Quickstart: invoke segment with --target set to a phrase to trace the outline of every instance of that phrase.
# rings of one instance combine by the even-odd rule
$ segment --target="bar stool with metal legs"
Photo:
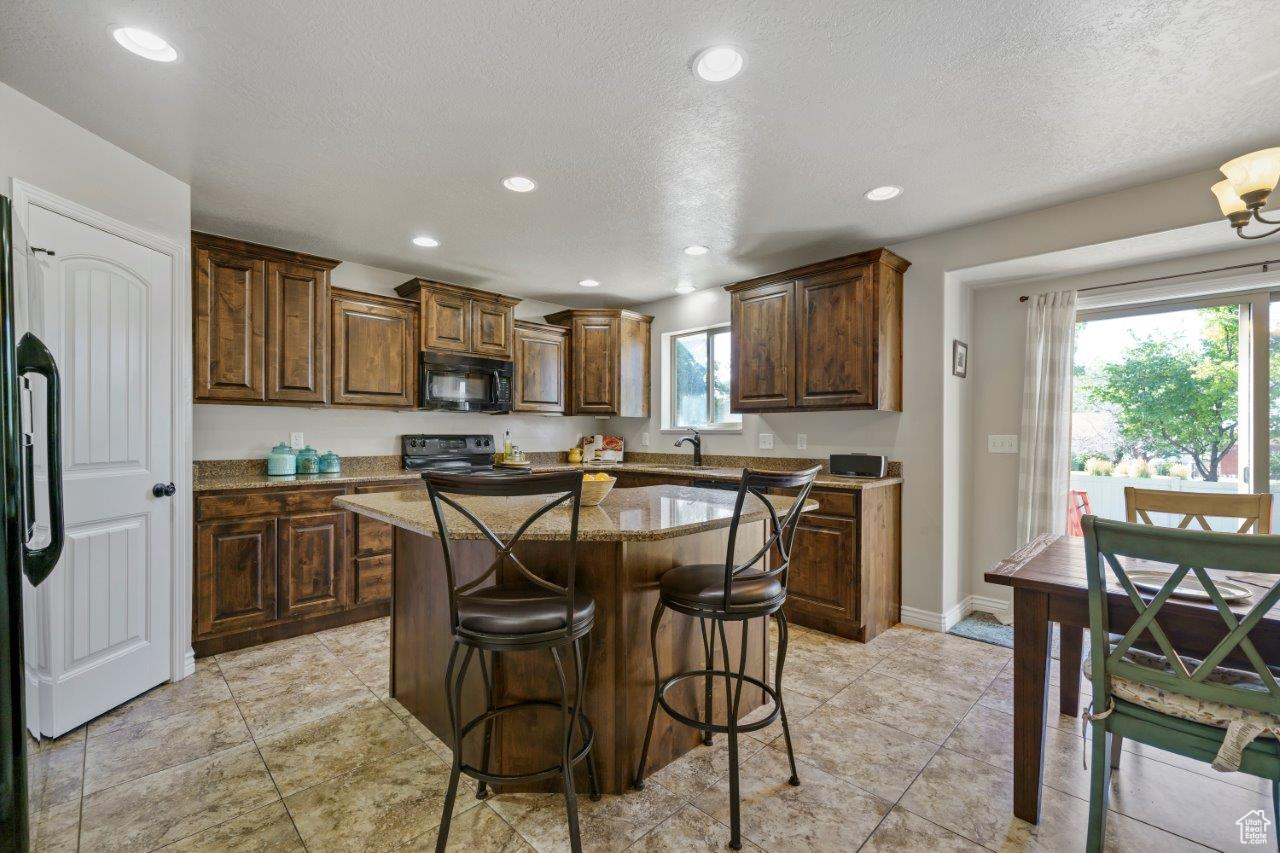
[[[423,474],[440,537],[447,574],[453,643],[446,670],[445,682],[452,738],[453,763],[435,849],[445,850],[460,777],[463,773],[479,781],[477,797],[486,798],[489,784],[527,783],[560,776],[564,785],[571,845],[574,852],[581,850],[573,767],[586,760],[590,798],[601,798],[592,749],[595,733],[583,710],[595,606],[592,598],[575,587],[576,548],[582,477],[577,471],[498,478],[443,474]],[[494,718],[530,707],[558,709],[561,721],[558,764],[534,772],[521,774],[499,774],[488,771]],[[499,652],[548,650],[558,678],[560,701],[530,700],[495,706],[494,659]],[[570,535],[563,552],[563,585],[538,576],[523,564],[513,550],[523,534],[549,511],[566,505],[570,513]],[[482,574],[460,585],[457,581],[448,523],[461,517],[498,548],[494,560]],[[505,543],[456,496],[513,498],[551,496],[538,503]],[[469,720],[462,722],[461,694],[472,655],[478,652],[485,687],[486,709]],[[480,724],[484,725],[481,767],[475,767],[462,761],[462,740]],[[481,586],[505,564],[514,567],[521,581]],[[571,700],[562,654],[571,653],[577,695]],[[576,732],[581,745],[573,749]]]
[[[642,789],[646,763],[658,706],[674,719],[704,733],[704,743],[711,743],[712,732],[728,734],[731,848],[741,849],[738,750],[738,734],[763,729],[780,717],[791,769],[790,785],[800,785],[782,695],[781,681],[788,643],[788,627],[783,608],[786,598],[791,547],[800,514],[820,467],[794,472],[745,471],[739,486],[724,563],[683,565],[668,570],[659,578],[659,601],[652,616],[651,634],[655,687],[642,751],[633,786]],[[666,609],[699,619],[706,659],[705,668],[677,673],[662,679],[660,675],[656,639],[661,619]],[[747,674],[748,631],[751,619],[773,616],[778,622],[779,636],[773,685]],[[743,509],[749,496],[764,503],[770,517],[764,545],[743,563],[735,563],[735,546]],[[687,679],[700,677],[704,680],[704,719],[698,720],[672,708],[666,694],[675,685]],[[770,713],[762,719],[745,725],[737,721],[743,685],[758,687],[774,703]],[[727,716],[725,725],[713,723],[711,704],[713,678],[724,678]],[[741,652],[736,671],[731,668],[725,623],[731,621],[741,624]],[[795,502],[781,517],[764,493],[770,489],[794,491]],[[714,666],[715,637],[718,631],[724,668]]]

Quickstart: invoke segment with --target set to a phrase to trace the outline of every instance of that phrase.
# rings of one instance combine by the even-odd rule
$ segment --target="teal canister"
[[[272,448],[267,458],[267,475],[272,476],[285,476],[295,474],[297,469],[297,459],[291,447],[284,443],[281,443]]]
[[[309,446],[306,446],[297,452],[297,474],[314,474],[319,472],[319,453]]]
[[[333,451],[327,451],[319,457],[319,473],[341,473],[341,461],[339,456]]]

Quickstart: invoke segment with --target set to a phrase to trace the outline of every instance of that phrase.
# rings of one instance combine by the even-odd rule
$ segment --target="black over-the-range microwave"
[[[419,406],[424,409],[443,411],[500,413],[512,411],[512,398],[513,362],[494,359],[451,355],[424,351],[420,353]]]

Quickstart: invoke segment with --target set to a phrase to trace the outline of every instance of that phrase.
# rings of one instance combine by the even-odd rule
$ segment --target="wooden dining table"
[[[1083,537],[1044,535],[1030,542],[986,572],[985,581],[1013,588],[1014,654],[1014,816],[1036,824],[1039,816],[1048,699],[1052,622],[1060,625],[1060,707],[1063,715],[1078,716],[1083,634],[1089,623]],[[1157,620],[1179,654],[1202,658],[1228,632],[1223,618],[1211,603],[1169,598]],[[1280,606],[1275,607],[1254,627],[1249,637],[1267,662],[1280,661]],[[1108,596],[1108,628],[1113,633],[1124,633],[1139,615],[1133,604],[1112,578]],[[1233,573],[1226,576],[1257,589],[1252,599],[1230,606],[1237,616],[1244,615],[1271,585],[1264,576],[1243,576]],[[1225,663],[1250,667],[1242,656],[1228,658]],[[1147,634],[1135,645],[1157,650]]]

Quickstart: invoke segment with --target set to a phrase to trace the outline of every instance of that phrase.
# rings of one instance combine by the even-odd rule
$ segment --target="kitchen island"
[[[584,709],[595,727],[595,752],[603,791],[618,794],[627,788],[639,757],[653,689],[649,631],[660,574],[676,565],[724,561],[735,492],[662,485],[612,491],[600,506],[581,508],[577,553],[577,585],[595,598],[596,610]],[[450,741],[443,676],[451,644],[446,573],[430,505],[421,489],[337,497],[333,505],[390,524],[396,529],[392,583],[391,694],[444,742]],[[498,718],[491,761],[494,772],[519,773],[556,763],[559,714],[521,712]],[[494,670],[498,704],[534,698],[559,700],[551,658],[544,651],[499,654]],[[531,570],[561,583],[570,512],[562,508],[547,513],[527,531],[514,552]],[[658,634],[658,653],[663,674],[704,667],[705,655],[697,620],[668,612]],[[446,514],[459,584],[485,573],[497,549],[456,512]],[[544,498],[460,498],[505,542]],[[699,744],[701,734],[659,713],[650,750],[649,770],[660,768]],[[758,499],[749,498],[738,535],[736,558],[747,559],[763,544],[768,511]],[[763,680],[769,657],[769,634],[764,619],[747,625],[748,673]],[[701,710],[702,681],[689,679],[668,693],[675,707],[693,716]],[[478,665],[470,669],[463,696],[464,720],[483,708],[483,683]],[[462,745],[467,762],[478,764],[481,739],[478,728]],[[717,721],[725,721],[724,681],[716,681],[712,707]],[[743,689],[742,716],[763,703],[761,690]],[[729,623],[731,660],[741,651],[741,630]],[[793,504],[790,497],[771,498],[781,513]],[[497,582],[513,580],[514,568],[500,567]]]

